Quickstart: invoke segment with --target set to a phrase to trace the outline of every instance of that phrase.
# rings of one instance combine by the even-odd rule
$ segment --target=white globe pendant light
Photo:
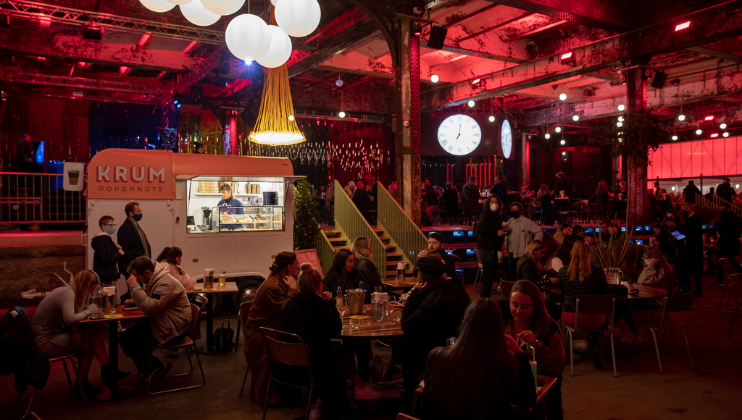
[[[175,4],[171,3],[166,0],[140,0],[141,3],[148,9],[155,12],[161,13],[166,12],[174,8]]]
[[[195,0],[166,0],[166,1],[175,5],[183,5],[188,4],[194,1]]]
[[[250,14],[243,14],[234,18],[227,27],[225,37],[227,46],[231,53],[240,59],[247,61],[251,61],[259,59],[263,57],[269,49],[271,44],[271,36],[268,30],[268,25],[260,17]]]
[[[258,63],[264,67],[271,68],[276,68],[286,63],[291,55],[292,47],[291,40],[287,34],[277,26],[269,25],[267,29],[270,35],[271,42],[268,50],[264,56],[256,60]]]
[[[206,9],[213,13],[224,16],[233,14],[234,13],[241,9],[245,2],[245,0],[200,0]]]
[[[180,9],[185,18],[190,22],[198,26],[208,26],[217,22],[221,16],[207,10],[203,5],[200,0],[193,0],[192,2],[180,6]]]
[[[272,5],[275,6],[276,6],[276,5],[278,2],[278,0],[270,0]]]
[[[289,35],[295,37],[303,37],[312,33],[317,27],[320,21],[321,13],[320,7],[317,0],[280,0],[276,6],[275,11],[275,18],[279,27]]]

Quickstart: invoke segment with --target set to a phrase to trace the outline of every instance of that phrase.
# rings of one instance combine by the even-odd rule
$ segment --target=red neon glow
[[[472,83],[472,84],[476,84],[480,82],[482,80],[478,78],[478,79],[473,80]]]
[[[712,116],[708,116],[703,119],[706,121],[713,121],[714,117]]]
[[[676,25],[675,30],[676,32],[681,30],[689,28],[690,24],[690,21],[689,21]]]
[[[139,47],[143,47],[147,41],[148,41],[151,36],[150,34],[143,34],[137,44]]]
[[[573,52],[570,52],[566,53],[561,56],[561,60],[564,60],[569,58],[572,57]]]
[[[183,53],[186,53],[196,45],[198,41],[196,40],[194,40],[188,44],[183,51]]]
[[[709,137],[714,138],[718,137],[719,134],[718,133],[714,133]]]

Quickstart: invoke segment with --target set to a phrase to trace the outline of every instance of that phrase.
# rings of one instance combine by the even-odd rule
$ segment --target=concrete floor
[[[730,343],[726,337],[733,314],[719,311],[717,307],[722,287],[709,285],[713,277],[706,276],[705,297],[694,301],[693,316],[688,334],[696,370],[691,370],[682,337],[676,346],[668,336],[662,355],[665,374],[659,372],[652,344],[635,346],[632,359],[617,359],[619,377],[613,377],[609,358],[605,363],[605,370],[597,371],[588,358],[575,357],[575,377],[569,377],[569,365],[565,373],[563,388],[565,418],[577,420],[586,419],[638,420],[643,419],[739,419],[740,378],[742,371],[742,344]],[[225,356],[201,356],[207,380],[204,388],[154,396],[142,393],[123,401],[113,403],[91,402],[84,406],[78,405],[69,390],[60,364],[53,366],[50,379],[43,391],[38,392],[33,410],[43,419],[71,420],[84,418],[137,419],[195,419],[204,420],[255,419],[262,415],[262,407],[238,396],[246,366],[242,350]],[[12,377],[0,377],[0,419],[19,419],[25,411],[31,392],[27,392],[17,405]],[[393,419],[397,411],[409,409],[409,402],[399,400],[387,401],[364,407],[363,418]],[[303,408],[293,409],[269,409],[267,419],[294,419],[303,416]],[[121,353],[121,366],[123,370],[135,371],[133,364]],[[188,367],[182,354],[174,363],[174,370]],[[733,337],[742,341],[742,318]],[[98,383],[98,366],[94,364],[91,378]],[[379,348],[380,353],[388,352],[387,348]]]

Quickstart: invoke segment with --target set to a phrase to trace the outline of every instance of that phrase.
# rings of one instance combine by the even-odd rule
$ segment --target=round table
[[[352,315],[346,313],[342,316],[343,324],[343,330],[334,338],[343,339],[366,340],[403,337],[405,334],[401,327],[401,323],[390,321],[375,322],[370,317],[364,320],[365,325],[361,325],[358,329],[354,328],[350,325]],[[371,305],[367,303],[364,307],[364,311],[369,315],[371,311]]]
[[[635,300],[656,299],[664,296],[668,292],[663,289],[636,283],[621,282],[621,285],[627,287],[631,291],[636,289],[639,293],[624,295],[616,295],[616,296]],[[543,286],[542,289],[544,292],[558,295],[562,295],[563,293],[560,287],[556,285],[550,285],[548,286]],[[609,285],[609,287],[614,286],[618,286],[616,285]]]

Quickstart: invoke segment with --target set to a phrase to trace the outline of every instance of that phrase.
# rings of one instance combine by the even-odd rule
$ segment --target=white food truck
[[[139,202],[143,215],[140,224],[149,240],[153,260],[166,246],[177,246],[183,250],[182,268],[195,279],[203,278],[204,269],[213,269],[216,274],[227,273],[228,279],[237,283],[240,293],[232,296],[235,306],[252,295],[268,275],[273,256],[279,252],[293,249],[293,192],[292,181],[300,177],[293,176],[293,166],[288,158],[276,158],[188,154],[149,150],[108,149],[94,155],[87,168],[87,208],[88,234],[90,238],[101,232],[97,221],[104,215],[113,216],[119,226],[126,220],[125,207],[129,202]],[[225,204],[219,190],[223,183],[229,185],[234,198]],[[86,251],[87,266],[92,270],[93,252],[88,239]],[[215,302],[214,310],[218,312],[221,302]]]

